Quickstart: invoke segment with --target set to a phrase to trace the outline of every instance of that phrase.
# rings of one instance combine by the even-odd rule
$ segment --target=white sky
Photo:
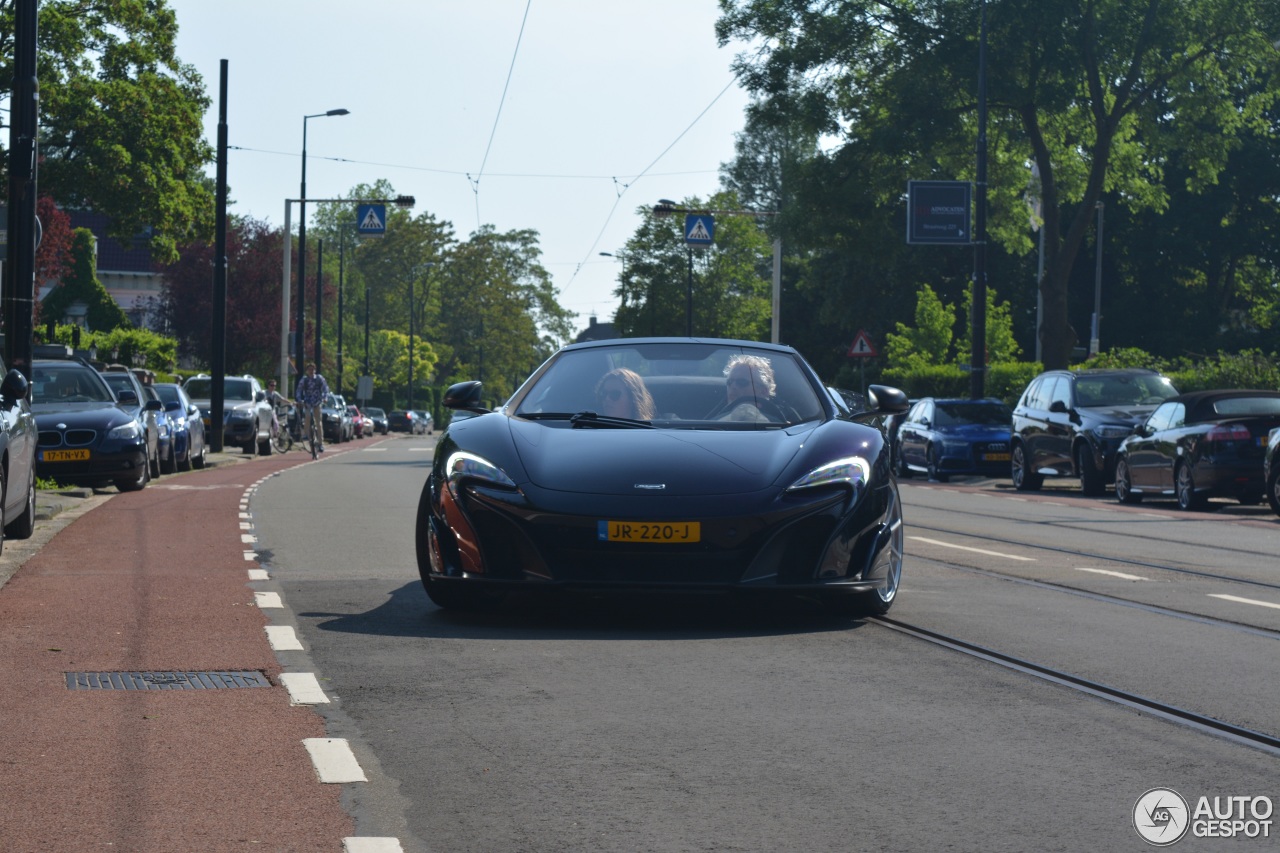
[[[307,197],[328,198],[344,195],[355,185],[387,178],[399,193],[416,196],[415,214],[426,210],[451,223],[462,240],[484,222],[504,231],[528,227],[540,232],[543,264],[551,272],[562,305],[577,314],[580,329],[594,312],[602,323],[613,319],[618,262],[599,253],[620,250],[639,224],[635,208],[716,190],[719,166],[733,157],[734,136],[742,127],[747,96],[732,80],[729,66],[738,47],[717,48],[715,0],[389,0],[362,3],[316,0],[170,0],[179,22],[178,56],[202,73],[212,104],[206,119],[206,138],[217,145],[220,60],[228,59],[228,177],[234,212],[283,225],[285,199],[300,195],[303,116],[346,107],[352,114],[307,121]]]

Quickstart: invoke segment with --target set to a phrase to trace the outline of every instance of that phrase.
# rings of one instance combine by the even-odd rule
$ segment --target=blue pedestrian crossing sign
[[[362,204],[357,206],[357,232],[359,236],[375,236],[380,237],[385,235],[386,225],[386,206],[382,204]]]
[[[709,246],[713,244],[715,227],[714,218],[711,214],[688,214],[685,219],[685,228],[684,232],[686,245],[694,246]]]

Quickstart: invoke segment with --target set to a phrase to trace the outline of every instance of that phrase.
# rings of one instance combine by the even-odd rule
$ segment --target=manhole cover
[[[66,672],[67,687],[71,690],[167,690],[222,689],[260,687],[270,687],[271,683],[261,671],[140,672]]]

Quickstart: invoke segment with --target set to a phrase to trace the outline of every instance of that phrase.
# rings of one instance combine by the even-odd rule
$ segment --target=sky
[[[561,305],[577,315],[577,328],[613,319],[619,262],[599,253],[619,251],[640,224],[638,209],[668,198],[705,197],[717,189],[720,165],[731,160],[749,97],[733,80],[730,66],[741,45],[718,47],[714,32],[718,5],[712,0],[385,0],[368,4],[325,0],[169,0],[178,20],[177,55],[202,75],[212,103],[204,124],[208,143],[217,146],[220,61],[228,60],[227,109],[230,212],[282,225],[286,200],[300,197],[304,117],[344,107],[350,115],[306,119],[306,198],[340,198],[357,185],[388,179],[398,193],[416,197],[415,215],[428,210],[464,240],[483,223],[502,231],[535,229]]]

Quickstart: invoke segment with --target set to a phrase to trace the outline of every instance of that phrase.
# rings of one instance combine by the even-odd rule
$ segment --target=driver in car
[[[726,403],[715,415],[721,420],[766,421],[783,419],[772,401],[777,391],[773,368],[767,358],[751,355],[735,355],[728,360],[724,369],[726,380]]]

